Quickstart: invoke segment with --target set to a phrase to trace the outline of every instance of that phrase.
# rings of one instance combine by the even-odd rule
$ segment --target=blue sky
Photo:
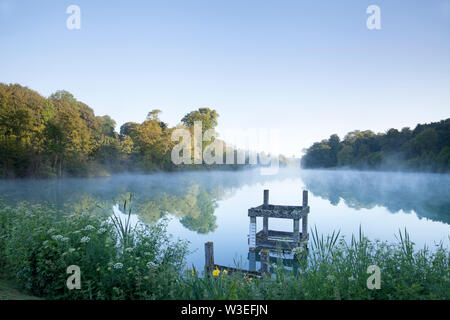
[[[269,128],[279,130],[281,139],[279,150],[288,155],[299,154],[303,148],[334,133],[341,135],[355,129],[370,129],[376,132],[444,119],[450,116],[450,0],[416,1],[349,0],[311,1],[198,0],[166,1],[0,0],[0,82],[26,85],[46,96],[59,89],[67,90],[92,107],[98,115],[109,114],[120,125],[128,121],[142,122],[149,110],[156,108],[163,110],[161,119],[175,126],[186,113],[199,107],[215,108],[220,113],[218,132],[236,128]],[[373,3],[381,8],[381,30],[368,30],[366,26],[366,8]],[[73,3],[81,8],[81,30],[68,30],[66,8]]]

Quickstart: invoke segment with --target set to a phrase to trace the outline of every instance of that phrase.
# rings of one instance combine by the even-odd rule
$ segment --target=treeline
[[[119,133],[115,131],[116,122],[108,116],[96,116],[91,108],[84,103],[75,99],[73,95],[66,91],[58,91],[47,98],[32,90],[17,84],[0,84],[0,177],[51,177],[74,176],[97,176],[106,175],[110,172],[131,171],[152,172],[150,171],[180,169],[171,162],[171,151],[176,142],[171,141],[171,135],[174,129],[159,119],[160,110],[149,111],[147,118],[141,123],[128,122],[121,126]],[[178,127],[183,127],[191,131],[195,120],[203,122],[203,131],[216,128],[218,115],[216,111],[208,108],[202,108],[186,114]]]
[[[408,126],[399,131],[395,129],[390,129],[385,133],[376,134],[370,130],[364,131],[357,130],[348,133],[341,142],[337,134],[331,135],[329,139],[314,143],[306,152],[301,161],[304,168],[325,168],[344,167],[362,169],[427,171],[432,172],[450,172],[450,118],[439,122],[427,124],[418,124],[413,131]]]

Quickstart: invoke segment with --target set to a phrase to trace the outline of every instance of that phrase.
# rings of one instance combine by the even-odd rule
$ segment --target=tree
[[[124,136],[128,136],[133,137],[136,133],[137,128],[139,125],[138,123],[132,122],[127,122],[121,126],[120,131],[120,137],[123,138]]]
[[[99,131],[100,135],[103,135],[109,137],[115,137],[115,130],[116,122],[107,115],[103,116],[98,116],[96,117],[97,121],[99,124]]]
[[[450,142],[450,118],[439,122],[427,124],[418,124],[413,131],[406,127],[399,131],[395,129],[390,129],[383,133],[376,134],[369,130],[364,131],[356,130],[348,133],[343,141],[339,141],[339,137],[333,135],[327,140],[315,143],[308,149],[302,159],[302,166],[306,168],[331,167],[334,162],[338,166],[346,166],[360,168],[396,169],[402,168],[416,170],[423,170],[441,172],[449,171],[447,154]]]
[[[217,120],[219,115],[216,110],[212,110],[208,108],[199,108],[198,110],[190,112],[182,118],[182,122],[185,126],[189,128],[193,127],[195,121],[202,121],[202,133],[209,129],[214,129],[218,124]]]
[[[349,145],[344,145],[341,150],[337,155],[337,159],[339,167],[340,166],[347,166],[351,165],[353,157],[353,148]]]
[[[153,109],[155,110],[150,111],[147,116],[146,120],[149,121],[147,120],[152,120],[159,121],[159,115],[161,112],[161,110],[157,109]]]

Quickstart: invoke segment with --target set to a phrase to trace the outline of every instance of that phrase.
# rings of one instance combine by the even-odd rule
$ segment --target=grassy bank
[[[39,300],[39,298],[22,293],[14,282],[7,279],[4,279],[0,278],[0,300]]]
[[[59,216],[51,209],[22,203],[12,208],[0,203],[0,263],[1,273],[12,277],[22,291],[35,296],[53,299],[446,299],[450,299],[449,249],[441,243],[435,247],[416,250],[407,233],[399,233],[397,243],[371,241],[360,234],[346,242],[337,233],[324,238],[315,231],[310,242],[310,250],[301,252],[298,259],[298,274],[285,270],[281,264],[273,265],[274,273],[273,277],[251,278],[238,274],[230,275],[222,273],[205,277],[198,271],[185,269],[185,258],[188,252],[186,242],[176,241],[167,236],[164,222],[153,226],[139,225],[134,228],[124,222],[103,216],[93,216],[87,213]],[[65,284],[69,275],[66,271],[69,265],[78,265],[81,271],[81,290],[69,290]],[[371,265],[379,266],[381,274],[381,288],[372,290],[367,289],[367,268]]]

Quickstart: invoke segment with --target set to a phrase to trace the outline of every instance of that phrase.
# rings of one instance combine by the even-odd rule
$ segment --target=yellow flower
[[[212,272],[213,276],[217,276],[215,277],[219,276],[220,272],[220,271],[216,266],[216,269]]]
[[[191,272],[192,276],[194,276],[196,272],[195,272],[194,268]]]
[[[222,271],[223,275],[227,275],[228,273],[228,271],[226,270],[224,270]]]

